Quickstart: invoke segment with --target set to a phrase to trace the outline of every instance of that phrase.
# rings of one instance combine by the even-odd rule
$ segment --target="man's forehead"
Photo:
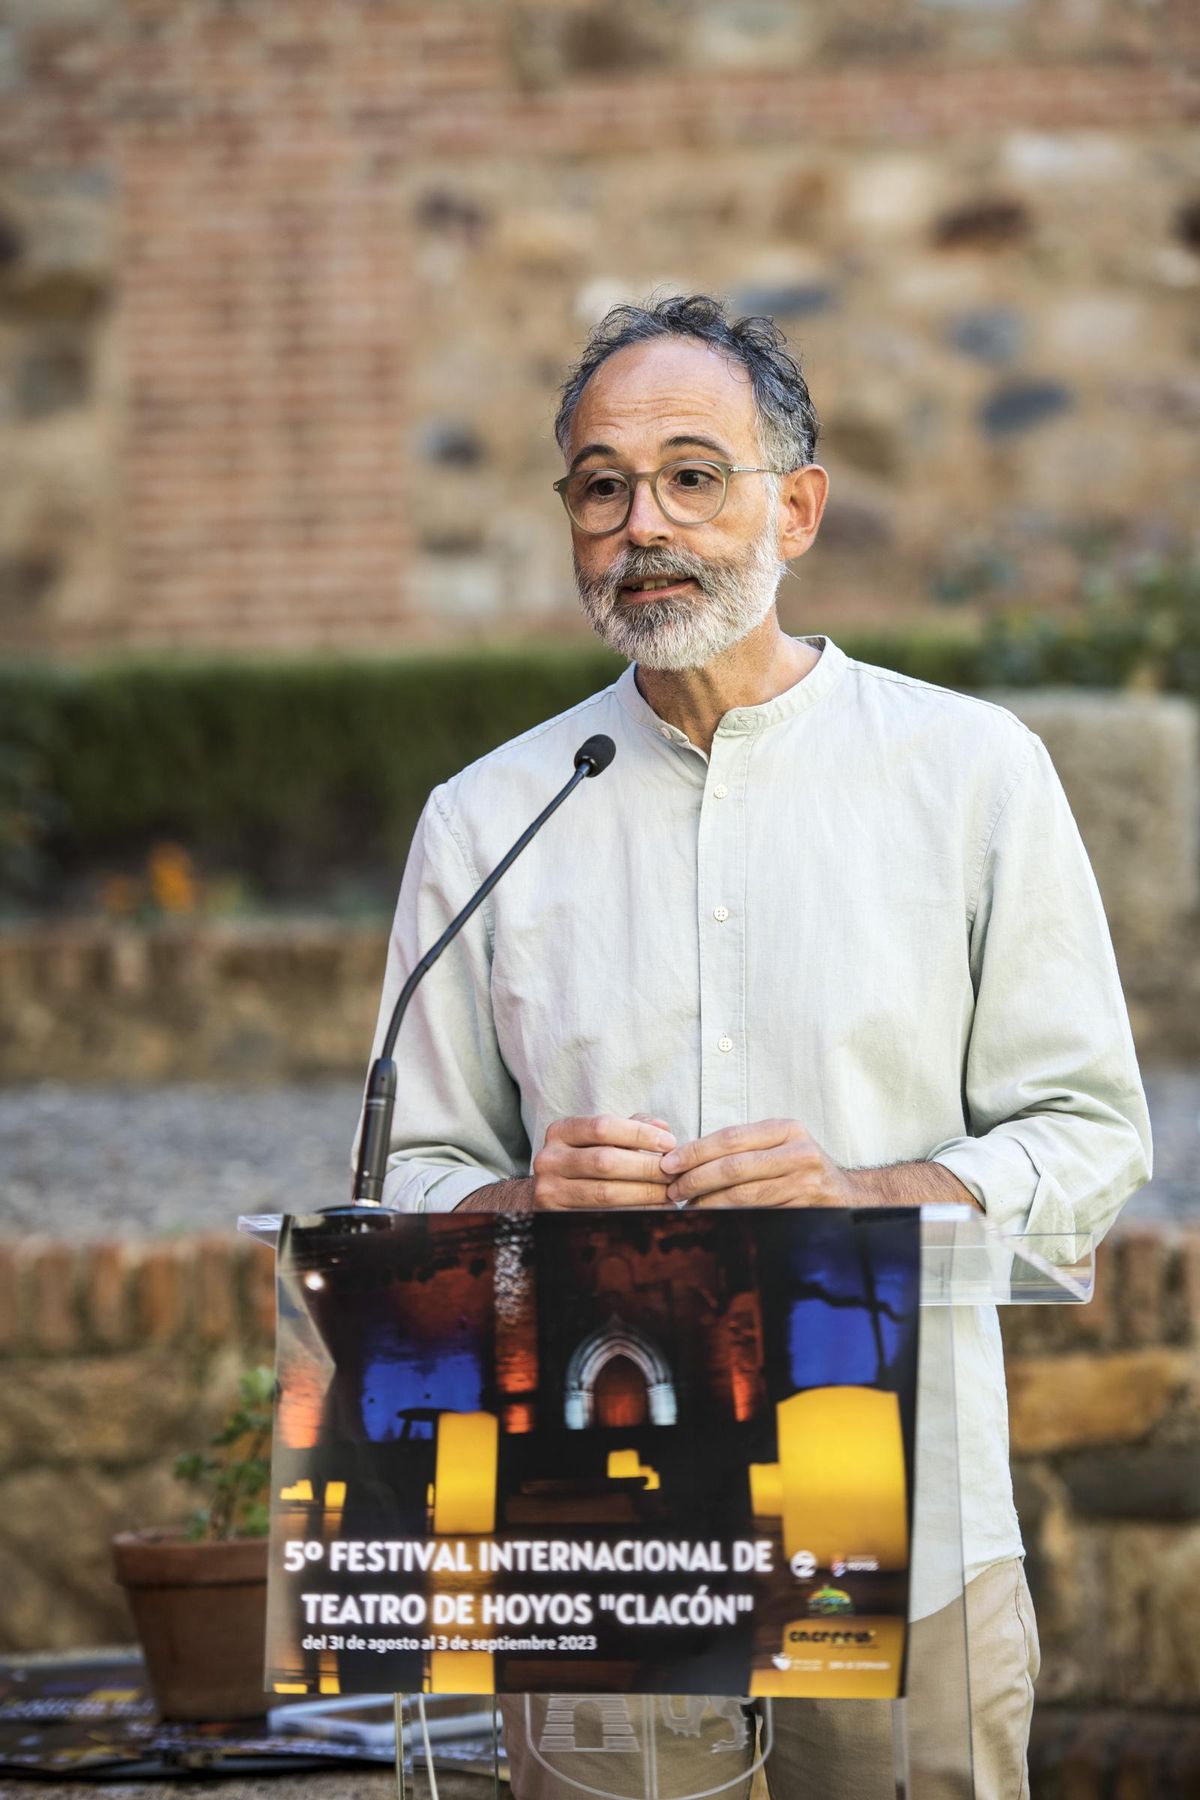
[[[719,350],[694,340],[666,338],[624,347],[605,361],[585,386],[573,417],[568,457],[577,455],[581,447],[591,442],[615,445],[618,438],[632,434],[664,443],[692,427],[704,437],[755,439],[756,415],[750,374]]]

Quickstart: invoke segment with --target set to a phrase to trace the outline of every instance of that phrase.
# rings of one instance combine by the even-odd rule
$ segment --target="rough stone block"
[[[1178,1264],[1180,1287],[1184,1315],[1186,1341],[1200,1345],[1200,1230],[1191,1230],[1185,1234],[1178,1253]]]
[[[1166,1326],[1166,1284],[1170,1258],[1170,1246],[1164,1233],[1150,1229],[1131,1229],[1123,1233],[1116,1247],[1116,1266],[1114,1280],[1123,1341],[1133,1345],[1145,1345],[1163,1340]]]
[[[26,1286],[30,1340],[35,1348],[47,1354],[71,1351],[78,1343],[81,1335],[78,1302],[78,1255],[73,1245],[47,1240],[28,1242],[25,1247],[23,1277]]]
[[[130,1246],[120,1242],[103,1242],[89,1245],[85,1251],[84,1296],[86,1325],[93,1342],[104,1348],[117,1348],[129,1343],[136,1333],[131,1298],[131,1278],[132,1260]]]
[[[1008,1367],[1011,1441],[1014,1455],[1029,1455],[1116,1443],[1133,1443],[1149,1434],[1178,1397],[1195,1388],[1197,1373],[1195,1359],[1181,1350],[1157,1348],[1117,1352],[1099,1356],[1080,1353],[1058,1356],[1013,1358]]]
[[[1180,1522],[1200,1519],[1200,1446],[1150,1446],[1133,1449],[1122,1448],[1083,1452],[1064,1458],[1057,1472],[1077,1513],[1090,1518]]]
[[[9,1378],[0,1384],[0,1465],[28,1468],[89,1464],[112,1466],[141,1463],[161,1455],[164,1445],[178,1443],[181,1449],[199,1447],[192,1439],[203,1439],[205,1421],[197,1422],[197,1379],[181,1359],[148,1351],[101,1357],[30,1361],[12,1366]],[[72,1486],[60,1473],[56,1477],[65,1488]]]
[[[112,1576],[110,1543],[114,1531],[137,1526],[176,1523],[186,1516],[187,1496],[162,1470],[152,1470],[131,1483],[94,1473],[85,1481],[65,1481],[60,1471],[42,1468],[14,1473],[0,1484],[0,1578],[6,1598],[0,1631],[8,1649],[74,1648],[83,1643],[127,1641],[133,1636],[122,1592]],[[46,1531],[46,1520],[54,1521],[54,1530]]]
[[[1200,1635],[1195,1628],[1200,1612],[1200,1525],[1184,1529],[1145,1525],[1114,1529],[1107,1538],[1105,1565],[1106,1630],[1098,1647],[1105,1697],[1130,1704],[1196,1707],[1200,1702]]]
[[[246,1329],[253,1342],[262,1345],[272,1344],[275,1336],[276,1303],[275,1260],[273,1250],[268,1246],[247,1239],[242,1249],[243,1284]]]
[[[1041,1800],[1189,1800],[1200,1791],[1200,1722],[1170,1711],[1046,1707],[1040,1686],[1028,1754],[1032,1792]]]
[[[18,1248],[15,1243],[0,1241],[0,1352],[5,1352],[16,1346],[20,1339],[21,1330],[20,1307],[20,1286],[18,1260]]]
[[[1089,853],[1118,948],[1155,944],[1170,926],[1200,903],[1200,715],[1192,702],[1177,697],[1044,690],[1020,693],[1006,690],[986,695],[1010,709],[1044,741],[1057,769]]]
[[[142,1335],[151,1342],[166,1344],[178,1341],[188,1324],[188,1294],[187,1267],[181,1247],[174,1245],[153,1244],[143,1251],[137,1273],[138,1319]]]
[[[1039,425],[1069,409],[1075,401],[1071,391],[1060,383],[1044,380],[1007,383],[997,387],[980,406],[978,416],[984,432],[991,437],[1003,437],[1017,434]]]
[[[206,1344],[217,1344],[229,1341],[237,1326],[237,1300],[233,1245],[227,1237],[215,1236],[195,1240],[193,1271],[195,1294],[195,1330],[200,1341]]]

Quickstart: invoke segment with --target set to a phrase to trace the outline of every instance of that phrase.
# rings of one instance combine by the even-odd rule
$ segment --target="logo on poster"
[[[816,1573],[818,1564],[812,1552],[805,1550],[801,1550],[794,1553],[790,1560],[790,1568],[793,1575],[799,1581],[811,1580]]]

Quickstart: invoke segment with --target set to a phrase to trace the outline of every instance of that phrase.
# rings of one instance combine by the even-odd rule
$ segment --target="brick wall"
[[[223,0],[54,0],[17,13],[0,49],[0,417],[0,647],[68,650],[107,644],[287,649],[396,645],[433,636],[577,630],[548,423],[555,383],[586,325],[609,301],[661,285],[711,287],[780,318],[807,356],[834,479],[832,507],[788,621],[821,622],[1030,595],[1041,604],[1075,597],[1090,557],[1181,550],[1191,529],[1197,388],[1187,360],[1200,266],[1200,164],[1195,151],[1200,13],[1107,0],[986,0],[951,8],[918,0],[637,5],[631,0],[355,0],[267,6]]]
[[[0,1650],[126,1640],[130,1624],[108,1570],[108,1538],[117,1529],[180,1519],[189,1501],[168,1473],[176,1453],[200,1446],[233,1394],[239,1370],[270,1355],[274,1305],[271,1252],[234,1235],[170,1241],[0,1244],[0,1583],[6,1596]],[[1010,1385],[1014,1471],[1045,1655],[1040,1699],[1072,1706],[1200,1707],[1200,1652],[1194,1624],[1200,1596],[1200,1232],[1138,1229],[1102,1247],[1097,1299],[1087,1308],[1020,1308],[1003,1312]]]

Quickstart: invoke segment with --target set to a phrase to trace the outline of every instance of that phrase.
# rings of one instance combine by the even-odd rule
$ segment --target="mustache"
[[[711,565],[703,558],[681,546],[669,550],[633,547],[628,550],[601,576],[587,581],[587,586],[593,594],[608,601],[616,601],[622,588],[649,579],[693,580],[706,595],[711,593]]]

